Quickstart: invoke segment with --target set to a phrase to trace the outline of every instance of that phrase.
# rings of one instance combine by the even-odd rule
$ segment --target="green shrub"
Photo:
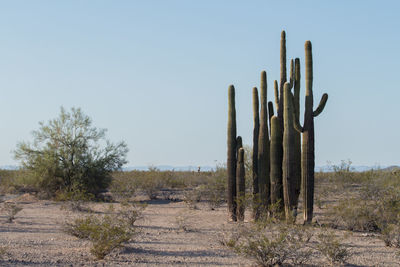
[[[41,190],[51,196],[57,191],[73,192],[77,190],[82,190],[96,195],[106,189],[111,181],[111,172],[118,170],[126,163],[127,145],[123,142],[113,144],[105,139],[105,129],[98,129],[92,126],[92,120],[79,109],[72,108],[70,112],[65,111],[62,107],[59,117],[49,121],[48,123],[39,122],[40,127],[38,131],[33,131],[33,142],[21,142],[18,144],[14,154],[16,159],[21,161],[23,167],[31,172],[35,182]]]
[[[92,247],[90,251],[97,259],[102,259],[116,248],[120,247],[131,240],[136,231],[134,225],[136,221],[140,216],[141,212],[145,206],[138,206],[134,204],[124,203],[121,210],[116,214],[109,214],[101,216],[90,215],[84,218],[76,218],[73,222],[65,224],[64,231],[67,233],[82,239],[89,239],[92,243]]]

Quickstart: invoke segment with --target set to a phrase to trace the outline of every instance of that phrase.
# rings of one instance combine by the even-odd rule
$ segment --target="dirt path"
[[[237,256],[219,244],[223,231],[233,228],[234,224],[227,222],[225,206],[212,211],[204,204],[200,204],[198,209],[189,209],[184,202],[172,202],[165,200],[150,201],[143,213],[143,218],[137,222],[141,232],[125,247],[114,252],[101,261],[94,261],[90,251],[91,244],[87,241],[78,239],[62,232],[63,222],[77,216],[84,216],[85,213],[72,212],[61,208],[61,203],[46,201],[25,201],[20,202],[24,209],[16,216],[14,223],[6,223],[4,213],[0,217],[0,245],[7,248],[8,254],[0,262],[0,266],[252,266],[252,262]],[[400,259],[395,253],[399,250],[385,247],[382,241],[377,238],[376,234],[354,233],[349,236],[345,242],[352,251],[352,256],[347,266],[400,266]],[[95,203],[90,206],[95,210],[105,210],[109,204],[104,204]],[[319,256],[312,260],[313,266],[321,266],[325,261]]]

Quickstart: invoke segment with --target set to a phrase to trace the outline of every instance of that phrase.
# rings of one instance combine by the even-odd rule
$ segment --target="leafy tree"
[[[80,108],[72,108],[69,113],[62,106],[59,117],[51,120],[46,123],[40,122],[40,126],[39,130],[33,131],[33,142],[22,142],[17,145],[17,149],[14,151],[16,159],[21,161],[23,166],[32,172],[37,181],[37,185],[49,195],[53,195],[57,192],[70,193],[74,194],[79,193],[89,193],[96,194],[105,189],[111,181],[111,172],[118,170],[126,163],[126,155],[128,151],[126,143],[122,142],[115,144],[109,142],[105,137],[106,129],[98,129],[92,126],[92,120],[82,112]]]

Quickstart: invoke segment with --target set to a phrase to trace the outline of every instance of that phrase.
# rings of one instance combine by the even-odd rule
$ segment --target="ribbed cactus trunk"
[[[297,209],[300,192],[301,186],[301,135],[298,131],[294,131],[294,143],[295,171],[295,175],[294,173],[295,179],[295,205]],[[295,68],[294,75],[294,81],[293,88],[294,94],[293,98],[294,120],[299,121],[300,105],[300,59],[296,57],[294,67]]]
[[[259,121],[259,100],[258,91],[256,87],[254,87],[252,92],[253,100],[253,117],[254,121],[253,136],[253,144],[252,165],[252,169],[253,191],[253,217],[254,221],[259,219],[259,202],[260,204],[259,196],[259,192],[258,169],[258,150],[259,128],[260,128]]]
[[[314,172],[315,162],[314,139],[314,117],[318,116],[323,111],[329,95],[324,94],[321,99],[319,105],[315,111],[313,111],[313,90],[312,92],[313,74],[312,47],[310,41],[306,41],[305,46],[305,83],[306,87],[305,100],[304,123],[302,127],[298,120],[294,120],[296,130],[302,133],[302,158],[301,162],[302,180],[302,187],[304,210],[303,209],[305,223],[310,223],[312,220],[313,212],[314,190]]]
[[[314,127],[313,104],[313,98],[312,85],[313,79],[311,42],[306,42],[305,47],[305,84],[306,88],[305,101],[305,108],[303,132],[303,139],[302,148],[303,152],[302,157],[303,197],[304,209],[304,221],[311,222],[313,214],[314,188],[314,179],[315,157],[315,146]]]
[[[277,113],[281,124],[281,129],[283,130],[283,116],[284,111],[283,108],[284,104],[282,100],[282,99],[284,92],[284,84],[285,84],[287,80],[286,59],[286,35],[285,31],[281,31],[280,52],[280,74],[279,95],[279,100]]]
[[[240,221],[244,221],[245,205],[245,176],[244,155],[244,150],[245,149],[241,148],[238,150],[237,171],[236,181],[237,189],[237,220]]]
[[[293,116],[292,97],[290,85],[287,81],[284,85],[284,121],[283,144],[283,159],[282,163],[283,171],[282,177],[283,185],[284,205],[285,209],[285,216],[287,221],[292,220],[297,216],[295,206],[296,202],[295,197],[295,186],[296,182],[295,171],[295,143],[294,134],[295,130],[293,126]]]
[[[235,89],[233,85],[230,85],[228,91],[228,115],[227,138],[227,184],[228,182],[227,194],[228,210],[229,216],[232,221],[236,221],[237,219],[236,212],[237,208],[236,201],[236,165],[237,161],[236,156],[237,153],[236,148],[237,146],[236,141],[236,121],[235,98]]]
[[[279,210],[283,201],[281,179],[282,181],[282,159],[283,155],[282,148],[282,140],[281,129],[279,120],[277,116],[273,116],[271,119],[271,131],[270,154],[270,167],[271,189],[271,203],[276,206]]]
[[[260,115],[260,128],[258,146],[259,144],[258,155],[258,174],[259,186],[260,204],[262,212],[265,213],[267,209],[270,204],[270,175],[269,144],[268,119],[267,104],[267,90],[266,73],[264,70],[261,74],[260,99],[261,104]]]

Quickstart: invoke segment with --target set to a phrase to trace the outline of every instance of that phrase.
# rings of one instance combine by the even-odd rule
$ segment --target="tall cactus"
[[[259,197],[258,164],[258,149],[259,127],[260,129],[259,120],[259,104],[258,91],[256,87],[254,87],[252,92],[253,100],[253,116],[254,120],[253,139],[253,146],[252,165],[252,169],[253,191],[253,219],[256,220],[259,218],[259,211],[258,206],[260,202]]]
[[[238,151],[237,164],[237,173],[236,177],[237,193],[237,220],[240,221],[244,221],[245,203],[244,204],[245,192],[245,176],[244,155],[244,150],[241,146]]]
[[[237,207],[236,204],[236,152],[237,154],[236,147],[236,121],[235,98],[235,89],[233,85],[230,85],[228,89],[228,115],[227,138],[227,179],[228,184],[227,193],[228,211],[231,221],[237,221],[236,212]]]
[[[262,207],[264,213],[270,204],[270,169],[269,150],[270,152],[269,143],[268,118],[267,103],[267,91],[266,72],[262,71],[261,75],[260,96],[261,103],[260,116],[260,124],[259,139],[258,143],[259,147],[258,152],[258,170],[259,190],[261,209]]]
[[[314,134],[314,117],[316,117],[323,111],[329,95],[324,94],[316,110],[313,110],[313,90],[312,92],[313,75],[312,46],[310,41],[305,41],[305,84],[306,86],[305,101],[304,123],[301,127],[299,120],[294,120],[294,126],[296,130],[302,133],[302,186],[304,209],[304,221],[308,223],[312,222],[314,193],[314,178],[315,156],[314,145],[315,147]]]
[[[285,31],[281,31],[280,52],[280,74],[279,95],[279,100],[277,113],[281,124],[281,127],[283,127],[283,112],[284,112],[283,108],[284,104],[282,100],[282,99],[284,92],[284,85],[287,80],[286,59],[286,35]]]
[[[294,176],[295,176],[295,205],[297,208],[300,193],[301,183],[301,136],[298,131],[294,131],[294,142],[295,172]],[[293,119],[299,121],[300,105],[300,59],[296,57],[294,67],[294,75],[293,94],[294,92],[293,101],[293,106],[295,117]]]
[[[291,93],[290,83],[286,82],[284,85],[284,113],[283,150],[283,157],[282,166],[283,172],[282,176],[285,214],[287,221],[296,217],[296,211],[295,207],[296,203],[295,196],[295,187],[296,183],[295,170],[295,159],[294,134],[295,130],[293,124],[293,112],[292,99],[293,97]]]
[[[277,207],[279,209],[282,205],[283,200],[281,178],[282,180],[282,140],[281,129],[279,120],[277,116],[271,116],[271,131],[270,154],[270,166],[271,188],[271,203],[274,204],[279,203]]]

